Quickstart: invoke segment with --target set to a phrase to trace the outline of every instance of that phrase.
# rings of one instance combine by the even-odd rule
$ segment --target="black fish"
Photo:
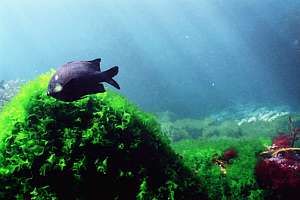
[[[48,95],[60,100],[69,102],[74,101],[80,99],[85,95],[105,92],[104,85],[100,82],[106,82],[110,84],[120,90],[118,83],[111,78],[118,74],[118,68],[119,67],[115,66],[110,69],[106,71],[101,72],[100,65],[101,59],[96,59],[89,61],[79,61],[69,62],[61,66],[53,76],[49,82],[47,95]]]

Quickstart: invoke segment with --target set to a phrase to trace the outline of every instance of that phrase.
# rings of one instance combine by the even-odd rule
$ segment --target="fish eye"
[[[61,91],[62,91],[63,88],[61,84],[57,83],[54,88],[53,90],[56,94],[57,93]]]

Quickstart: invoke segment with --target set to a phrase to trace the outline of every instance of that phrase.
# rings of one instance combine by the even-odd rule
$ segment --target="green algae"
[[[258,120],[254,122],[247,122],[239,125],[237,120],[233,119],[228,119],[221,121],[214,120],[213,118],[208,117],[200,119],[194,119],[188,118],[182,119],[178,119],[174,121],[165,121],[161,122],[161,126],[164,133],[174,142],[186,139],[209,138],[216,137],[214,138],[223,137],[239,138],[248,137],[270,137],[272,138],[282,132],[289,132],[289,128],[287,124],[288,115],[279,117],[274,120],[270,121],[264,121]],[[300,123],[300,114],[292,114],[290,115],[297,125]]]
[[[79,101],[68,103],[58,101],[46,95],[46,89],[53,70],[26,84],[12,101],[6,105],[0,115],[0,199],[93,199],[97,197],[103,199],[206,199],[200,182],[171,148],[168,143],[168,139],[161,135],[160,127],[153,116],[143,112],[125,98],[111,91],[95,95],[91,95]]]
[[[193,171],[197,173],[205,189],[208,193],[211,200],[219,199],[238,200],[246,199],[257,200],[264,198],[264,191],[257,185],[254,173],[255,165],[256,165],[259,153],[264,150],[266,145],[270,145],[271,141],[269,138],[242,138],[241,139],[225,138],[212,139],[208,138],[203,138],[195,140],[184,140],[174,143],[173,147],[178,153],[182,155],[186,163]],[[232,163],[226,167],[227,173],[226,175],[222,174],[220,167],[212,162],[213,157],[217,156],[221,156],[224,150],[231,148],[237,149],[238,154],[237,158],[233,159]]]
[[[27,84],[24,85],[16,96],[5,106],[1,112],[0,119],[0,141],[2,141],[11,131],[16,123],[17,122],[24,122],[26,115],[27,115],[26,108],[29,104],[31,101],[32,97],[33,97],[39,93],[41,93],[45,92],[44,88],[46,88],[51,75],[55,72],[53,70],[49,72],[38,77],[36,81],[31,81]],[[1,146],[4,143],[0,143]]]

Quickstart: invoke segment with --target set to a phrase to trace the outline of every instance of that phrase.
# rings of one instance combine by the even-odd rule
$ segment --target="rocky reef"
[[[20,88],[25,82],[25,80],[10,80],[6,81],[2,80],[1,82],[0,80],[0,109],[8,102],[17,94]]]
[[[47,96],[45,92],[49,79],[53,73],[49,73],[40,76],[35,80],[26,83],[12,100],[4,106],[0,114],[0,199],[139,199],[166,199],[175,200],[186,199],[193,200],[206,199],[206,194],[203,190],[198,177],[184,163],[181,157],[176,154],[170,146],[167,138],[162,136],[159,125],[153,116],[142,111],[123,97],[111,91],[105,93],[89,96],[81,100],[70,103],[61,102]]]
[[[231,137],[236,138],[247,137],[251,137],[257,133],[260,133],[259,137],[272,137],[276,136],[278,132],[283,132],[287,131],[287,127],[286,123],[288,116],[292,116],[300,126],[300,115],[296,113],[288,112],[285,107],[281,108],[267,109],[269,108],[264,107],[253,109],[245,108],[244,110],[240,110],[236,112],[233,109],[232,113],[228,112],[223,112],[205,117],[201,118],[182,118],[174,117],[175,114],[168,112],[157,113],[158,120],[160,120],[161,128],[165,135],[173,141],[179,141],[183,139],[192,139],[212,137]]]

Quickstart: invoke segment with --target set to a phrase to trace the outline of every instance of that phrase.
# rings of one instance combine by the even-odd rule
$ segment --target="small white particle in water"
[[[185,35],[185,39],[189,39],[191,37],[189,35]]]
[[[212,81],[211,86],[214,87],[215,85],[214,81],[213,83]]]
[[[59,77],[57,76],[59,75],[55,75],[55,80],[58,80]]]

